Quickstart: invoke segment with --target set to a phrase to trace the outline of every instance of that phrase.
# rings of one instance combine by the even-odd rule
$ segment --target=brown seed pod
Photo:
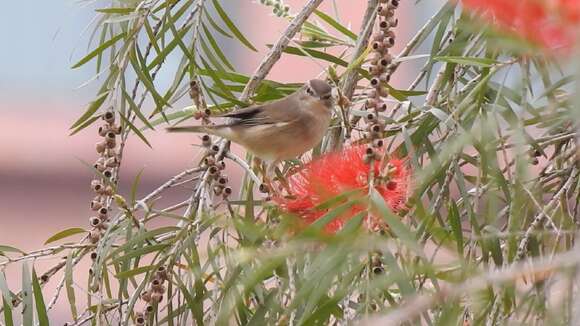
[[[94,216],[89,218],[89,223],[92,227],[96,228],[100,228],[103,222],[101,218]]]
[[[93,259],[93,261],[97,259],[98,255],[96,252],[91,252],[90,257],[92,261]]]
[[[100,182],[92,182],[91,185],[93,191],[99,194],[102,194],[104,192],[105,188]],[[94,180],[92,181],[96,181],[98,180]]]
[[[140,316],[135,318],[135,325],[137,326],[141,326],[145,325],[145,318],[142,316]]]
[[[212,143],[211,138],[209,135],[206,134],[202,136],[202,146],[206,147],[210,147]]]
[[[267,185],[264,183],[263,183],[259,185],[259,191],[262,193],[269,193],[270,190],[269,189],[268,185]]]
[[[215,165],[216,161],[215,162],[215,157],[211,156],[206,156],[204,159],[204,164],[207,166],[211,166]]]
[[[384,32],[380,30],[379,31],[373,34],[372,37],[371,41],[374,42],[381,42],[384,37]]]
[[[376,108],[377,104],[377,101],[373,98],[368,98],[365,104],[365,108],[368,109],[372,109]]]
[[[103,173],[103,177],[104,176],[107,178],[111,178],[113,174],[114,173],[110,170],[105,170],[101,173]]]
[[[108,217],[108,209],[105,207],[101,207],[98,211],[99,217],[104,220],[106,220]]]
[[[379,103],[376,107],[377,111],[380,112],[385,112],[387,108],[387,104],[384,102]]]
[[[119,126],[114,126],[111,128],[114,133],[118,135],[121,134],[122,130],[122,128],[119,124]]]
[[[232,188],[230,187],[225,187],[223,190],[223,197],[224,199],[228,197],[232,194]]]
[[[163,299],[163,293],[159,292],[153,292],[151,296],[151,301],[157,303],[161,302]]]
[[[394,28],[398,26],[398,19],[393,17],[390,17],[385,20],[388,22],[390,28]]]
[[[203,116],[206,118],[210,116],[211,114],[211,110],[206,108],[203,112]]]
[[[208,154],[211,155],[216,155],[219,151],[220,149],[218,145],[215,144],[211,146],[208,150]]]
[[[371,75],[380,75],[383,70],[383,68],[379,65],[372,65],[368,67],[368,70]]]
[[[380,86],[380,82],[379,78],[373,77],[370,81],[371,86],[376,88]]]
[[[223,191],[223,187],[218,185],[217,184],[214,188],[213,186],[213,191],[216,196],[217,196],[221,195]]]
[[[100,154],[104,152],[107,147],[106,142],[103,141],[98,143],[95,146],[96,151]]]
[[[219,174],[219,169],[214,165],[213,165],[208,168],[208,172],[210,175],[215,177],[216,176]]]
[[[199,120],[203,117],[203,113],[200,111],[195,111],[193,114],[193,116],[195,120]]]
[[[365,121],[369,122],[373,122],[376,121],[377,118],[375,113],[369,112],[365,117]]]
[[[98,133],[100,136],[105,137],[108,132],[111,131],[111,126],[107,124],[103,125],[98,128]]]
[[[227,176],[223,175],[219,178],[218,177],[218,182],[220,185],[224,185],[227,184],[228,180]]]
[[[118,166],[119,165],[119,161],[117,157],[111,157],[105,161],[105,166],[110,168],[114,168]]]
[[[378,133],[382,132],[384,127],[380,124],[378,123],[376,123],[369,126],[369,131],[373,133]]]
[[[104,194],[108,196],[112,196],[114,194],[114,190],[113,187],[109,186],[106,186],[105,191],[104,189]]]
[[[153,313],[154,309],[154,307],[153,306],[149,304],[149,305],[146,306],[145,311],[146,314],[150,314]],[[152,296],[151,301],[153,301],[153,297]]]
[[[165,281],[168,279],[167,274],[167,270],[165,266],[159,266],[157,269],[156,273],[156,277],[160,279],[161,280]]]
[[[101,238],[101,234],[100,231],[96,230],[91,230],[89,233],[89,241],[93,244],[97,243],[100,239]]]
[[[99,200],[93,199],[90,204],[90,206],[91,210],[96,211],[97,211],[103,207],[103,205]]]
[[[157,292],[161,292],[161,293],[165,291],[165,289],[163,285],[163,280],[158,278],[154,278],[151,282],[151,287],[152,291]]]
[[[113,112],[109,111],[107,112],[105,112],[102,117],[106,122],[110,124],[114,123],[115,119],[115,116]]]
[[[373,147],[378,148],[382,148],[384,146],[384,142],[383,139],[375,139],[374,141],[373,139],[372,145]]]
[[[383,44],[381,40],[381,42],[377,41],[376,41],[372,43],[371,46],[374,51],[382,51],[383,49]]]
[[[225,170],[226,166],[226,165],[225,161],[221,160],[222,161],[217,162],[217,165],[220,170]]]
[[[397,0],[391,0],[387,1],[387,4],[390,9],[396,9],[399,5],[399,1]]]
[[[141,292],[140,297],[142,300],[148,303],[151,301],[151,293],[147,290],[145,290]]]

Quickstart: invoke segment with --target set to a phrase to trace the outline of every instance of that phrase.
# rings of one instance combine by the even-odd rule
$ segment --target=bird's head
[[[311,96],[318,100],[322,101],[327,107],[331,108],[333,102],[332,91],[332,87],[325,81],[317,79],[312,79],[307,82],[304,87],[304,90],[307,96]]]

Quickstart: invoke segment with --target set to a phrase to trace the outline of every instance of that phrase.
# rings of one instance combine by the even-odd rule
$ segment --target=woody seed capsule
[[[103,116],[103,120],[110,124],[114,123],[115,119],[115,116],[113,112],[106,112]]]

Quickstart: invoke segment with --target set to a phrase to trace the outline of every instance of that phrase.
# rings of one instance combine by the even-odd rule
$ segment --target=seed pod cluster
[[[93,166],[99,173],[91,182],[91,188],[94,192],[95,196],[90,203],[90,208],[93,213],[89,220],[89,224],[91,228],[89,235],[89,240],[93,243],[98,242],[104,230],[108,227],[110,202],[114,192],[113,186],[116,182],[115,176],[120,160],[117,150],[117,138],[122,132],[121,126],[115,123],[115,114],[111,111],[107,111],[101,117],[104,123],[98,128],[98,133],[103,139],[96,144],[96,150],[99,156]],[[95,260],[97,255],[91,255]]]
[[[142,291],[140,296],[141,300],[145,303],[145,307],[143,311],[135,313],[135,326],[142,326],[146,324],[146,321],[153,312],[154,310],[154,306],[163,300],[163,296],[166,290],[164,283],[168,280],[168,274],[167,270],[165,266],[160,266],[155,272],[149,283],[148,288]]]
[[[377,153],[384,143],[382,139],[385,126],[383,122],[378,118],[380,113],[386,111],[387,105],[384,100],[389,94],[385,84],[389,82],[392,69],[392,56],[389,51],[395,45],[395,35],[392,29],[398,25],[398,20],[394,17],[395,11],[399,5],[399,0],[380,0],[377,8],[378,22],[378,29],[372,36],[370,46],[372,50],[369,55],[368,60],[370,64],[368,69],[371,76],[370,87],[367,93],[367,100],[364,107],[369,113],[365,116],[365,121],[367,125],[365,136],[371,141],[365,157],[365,161],[369,162],[380,159]]]
[[[231,195],[232,191],[231,187],[229,187],[229,180],[227,176],[224,172],[226,165],[223,159],[218,161],[216,157],[220,149],[218,145],[212,143],[212,138],[208,135],[204,135],[202,138],[202,145],[206,148],[206,152],[202,164],[206,167],[210,177],[210,181],[215,195],[221,195],[223,199],[227,199]]]
[[[283,0],[260,0],[260,3],[267,6],[273,7],[273,13],[278,17],[288,17],[290,8],[289,6],[284,4]]]
[[[209,118],[211,114],[211,110],[208,109],[206,104],[198,81],[194,79],[194,80],[190,81],[190,86],[189,93],[190,97],[193,101],[195,106],[195,110],[193,115],[196,120],[202,120],[205,124],[210,123]]]

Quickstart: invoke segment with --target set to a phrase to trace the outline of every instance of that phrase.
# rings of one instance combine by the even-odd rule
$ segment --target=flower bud
[[[114,123],[115,119],[115,116],[113,112],[109,111],[107,112],[105,112],[102,117],[106,122],[110,124]]]

